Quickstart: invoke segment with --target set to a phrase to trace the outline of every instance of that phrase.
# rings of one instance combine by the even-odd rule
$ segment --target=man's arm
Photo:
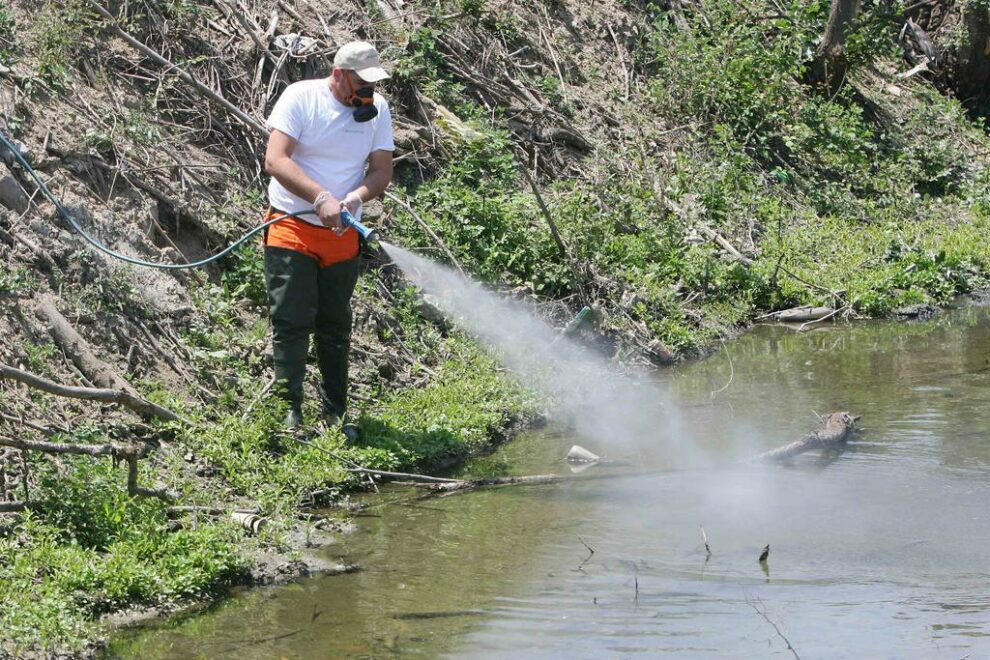
[[[298,144],[297,140],[285,133],[276,129],[271,132],[267,146],[265,158],[265,171],[292,193],[313,203],[319,194],[326,192],[320,185],[305,174],[302,170],[290,157]],[[327,192],[327,200],[321,203],[318,214],[324,225],[334,228],[340,228],[340,202]],[[391,172],[391,158],[389,158],[389,168]]]
[[[363,202],[367,202],[383,193],[391,181],[393,173],[392,151],[376,150],[371,153],[368,160],[369,165],[364,178],[360,185],[353,192],[358,194]]]

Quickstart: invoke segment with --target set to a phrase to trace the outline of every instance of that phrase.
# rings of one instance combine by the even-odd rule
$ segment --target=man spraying
[[[341,208],[345,208],[360,221],[363,203],[380,195],[391,181],[394,146],[391,115],[387,101],[374,91],[376,83],[389,77],[374,46],[365,42],[351,42],[338,49],[330,78],[301,81],[288,86],[274,106],[266,124],[271,131],[264,166],[270,175],[268,219],[284,213],[298,214],[270,227],[265,240],[265,274],[273,331],[273,352],[277,393],[290,403],[285,425],[292,429],[302,425],[303,386],[310,335],[315,334],[317,357],[322,380],[324,418],[330,426],[343,417],[347,403],[349,347],[352,321],[351,298],[359,273],[359,240],[357,232],[342,225]]]

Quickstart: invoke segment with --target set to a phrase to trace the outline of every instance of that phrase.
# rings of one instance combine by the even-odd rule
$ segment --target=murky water
[[[700,444],[725,467],[576,481],[550,486],[517,487],[422,500],[405,490],[388,494],[391,504],[375,507],[359,519],[359,529],[326,552],[364,567],[361,572],[248,592],[203,615],[123,635],[111,650],[113,656],[155,658],[301,658],[414,656],[527,657],[794,657],[786,642],[803,658],[980,658],[990,654],[990,310],[967,306],[925,323],[865,323],[821,328],[799,334],[789,327],[760,327],[711,358],[664,375],[682,404],[686,441]],[[862,415],[863,433],[834,461],[807,454],[790,467],[737,466],[736,460],[797,438],[816,426],[815,414],[838,410]],[[558,430],[523,437],[474,469],[508,466],[513,474],[567,470],[560,460],[574,440]],[[647,470],[643,456],[611,453],[609,437],[581,441],[582,445]],[[700,527],[705,527],[713,554],[706,559]],[[767,543],[771,550],[765,570],[756,559]],[[583,474],[604,474],[598,466]]]

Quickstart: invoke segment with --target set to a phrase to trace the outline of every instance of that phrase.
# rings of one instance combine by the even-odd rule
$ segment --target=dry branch
[[[140,446],[110,443],[99,445],[76,444],[45,442],[24,440],[0,436],[0,446],[6,446],[25,451],[37,451],[49,454],[63,454],[86,455],[93,457],[109,456],[115,459],[124,459],[128,464],[128,472],[127,485],[128,493],[132,496],[155,497],[170,502],[174,501],[178,496],[165,490],[145,488],[138,485],[137,481],[138,471],[137,461],[146,455],[149,450],[149,445]]]
[[[384,196],[403,207],[418,223],[444,253],[461,274],[466,276],[465,272],[457,260],[447,246],[437,234],[432,229],[415,211],[406,201],[391,193],[385,191]]]
[[[567,246],[544,200],[540,190],[534,178],[523,163],[521,169],[533,192],[538,205],[550,229],[552,237],[557,246],[568,265],[574,279],[574,284],[583,305],[589,305],[590,301],[584,286],[584,279],[580,274],[577,262],[573,259]]]
[[[5,364],[0,363],[0,379],[9,378],[34,388],[59,396],[80,399],[120,404],[132,410],[145,419],[156,418],[172,421],[182,421],[189,423],[174,412],[150,402],[128,391],[113,389],[107,389],[71,386],[66,386]]]
[[[89,345],[56,308],[50,298],[45,298],[36,309],[36,315],[48,324],[48,329],[59,346],[86,377],[95,384],[103,387],[123,391],[136,396],[136,392],[131,385],[114,371],[108,364],[96,357],[90,349]]]
[[[38,451],[53,454],[67,454],[95,456],[116,456],[134,452],[132,447],[110,443],[99,445],[75,444],[24,440],[0,436],[0,445],[26,451]]]
[[[751,265],[754,263],[752,259],[744,255],[730,243],[727,239],[717,232],[701,224],[699,228],[703,233],[725,250],[735,259],[746,265]]]
[[[177,495],[164,489],[152,489],[139,486],[137,482],[138,472],[138,466],[137,462],[140,455],[135,452],[127,456],[128,468],[127,486],[128,492],[131,496],[155,497],[163,500],[167,502],[173,502],[179,499]]]

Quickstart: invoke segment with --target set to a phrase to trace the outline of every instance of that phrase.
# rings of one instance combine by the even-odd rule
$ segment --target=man
[[[343,417],[347,401],[349,344],[352,320],[350,301],[359,274],[358,235],[354,229],[341,226],[341,208],[346,208],[360,220],[363,203],[383,193],[391,179],[393,143],[391,114],[387,102],[373,91],[376,83],[389,77],[374,46],[365,42],[351,42],[338,49],[330,78],[300,81],[289,86],[277,101],[266,123],[271,131],[265,157],[265,168],[272,178],[269,186],[270,218],[285,213],[299,214],[270,227],[265,238],[265,274],[272,320],[275,376],[279,395],[290,403],[285,426],[292,428],[302,425],[303,386],[310,335],[315,333],[318,361],[322,379],[324,417],[329,425]]]

